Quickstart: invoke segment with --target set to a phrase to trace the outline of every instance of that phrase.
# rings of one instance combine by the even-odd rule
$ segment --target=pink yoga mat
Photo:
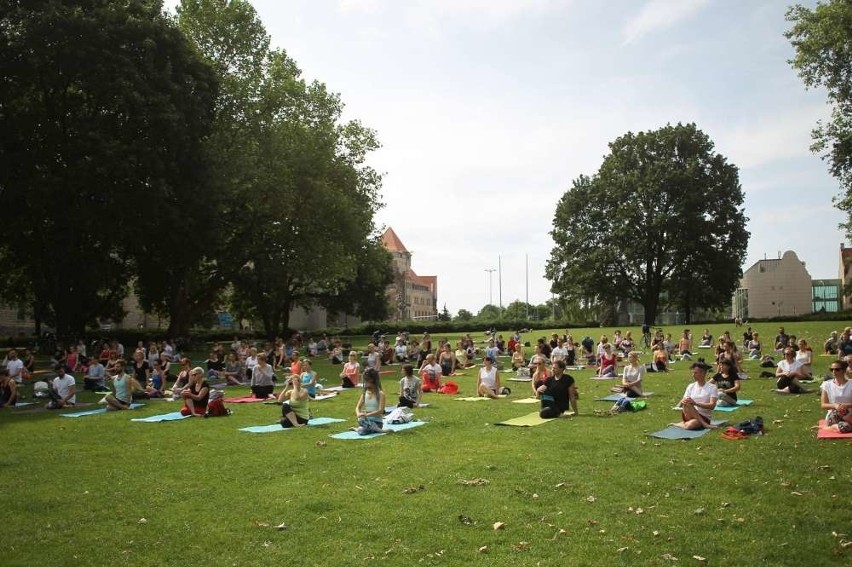
[[[817,438],[824,439],[852,439],[852,433],[841,433],[821,428],[825,426],[825,420],[820,420],[819,425],[821,429],[818,430]]]
[[[223,401],[226,403],[248,403],[261,402],[265,401],[269,399],[273,399],[275,398],[258,398],[251,396],[245,397],[237,397],[225,398]]]

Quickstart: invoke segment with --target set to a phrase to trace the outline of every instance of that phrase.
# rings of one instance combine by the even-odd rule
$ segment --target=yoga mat
[[[64,417],[68,417],[75,418],[98,414],[107,413],[108,409],[104,408],[82,411],[67,413],[59,414]],[[129,409],[134,409],[145,406],[145,404],[132,403]]]
[[[352,440],[369,439],[386,435],[389,431],[397,432],[425,425],[426,422],[420,421],[416,421],[403,424],[384,424],[383,429],[384,427],[385,432],[379,433],[374,433],[366,435],[360,435],[355,431],[346,431],[329,435],[332,438],[344,440]]]
[[[513,400],[512,403],[521,404],[536,404],[540,402],[540,400],[536,398],[525,398],[523,399]]]
[[[707,433],[710,429],[706,428],[698,430],[687,430],[674,426],[668,426],[667,428],[653,433],[649,433],[648,435],[656,438],[665,439],[691,439],[700,437]],[[711,424],[717,427],[725,423],[725,420],[711,420]]]
[[[466,397],[454,398],[458,401],[474,401],[489,400],[493,398],[486,397],[482,396],[484,397]],[[506,396],[505,394],[501,394],[496,397],[500,398],[505,398]]]
[[[732,412],[738,409],[742,406],[748,406],[752,404],[754,400],[741,399],[743,400],[738,400],[736,406],[721,406],[717,405],[714,409],[714,411],[728,412]]]
[[[16,408],[20,407],[24,407],[32,405],[35,405],[35,402],[17,402],[14,407]]]
[[[216,384],[212,384],[208,386],[211,388],[223,388],[227,386],[229,384],[225,383],[218,383]]]
[[[614,393],[607,396],[600,398],[598,398],[594,401],[608,401],[615,402],[625,396],[621,394]],[[647,398],[653,395],[653,392],[645,392],[641,397],[637,398],[630,398],[633,399],[640,399]]]
[[[318,395],[310,401],[321,401],[330,399],[335,397],[338,395],[335,393],[332,393],[328,394],[324,394]]]
[[[595,380],[602,380],[600,381],[607,380],[613,380],[618,378],[618,376],[600,376],[596,375],[591,377],[590,378],[590,379]]]
[[[530,427],[540,425],[552,421],[549,419],[543,419],[540,417],[538,412],[534,412],[527,415],[519,417],[496,423],[495,425]]]
[[[341,386],[337,386],[333,387],[323,388],[322,392],[323,391],[328,392],[338,392],[346,390]],[[354,388],[350,388],[348,389],[352,389]]]
[[[841,433],[829,430],[823,429],[821,428],[825,427],[826,422],[823,418],[823,420],[819,420],[819,429],[817,434],[817,438],[822,439],[852,439],[852,433]]]
[[[155,415],[143,418],[134,418],[130,421],[139,422],[147,422],[149,423],[165,421],[173,421],[185,419],[191,416],[183,416],[179,411],[163,414]]]
[[[587,367],[583,365],[575,365],[573,366],[568,366],[567,365],[566,370],[583,370]]]
[[[266,398],[258,398],[251,396],[246,396],[242,397],[235,397],[225,398],[222,400],[226,403],[249,403],[262,402],[266,401],[270,399],[274,399],[274,396]]]
[[[252,426],[241,428],[238,430],[254,433],[268,433],[280,431],[286,431],[295,428],[282,428],[279,423],[274,424],[257,426]],[[318,417],[309,420],[308,426],[317,426],[332,423],[343,422],[343,419],[324,417]]]
[[[516,382],[532,382],[532,378],[528,377],[519,378],[515,377],[517,378],[510,378],[506,379],[509,381]]]

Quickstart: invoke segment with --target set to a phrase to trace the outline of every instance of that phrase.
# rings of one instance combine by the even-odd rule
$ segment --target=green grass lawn
[[[579,415],[530,428],[498,427],[495,422],[533,412],[537,406],[511,403],[529,393],[529,384],[511,383],[512,396],[497,401],[461,402],[448,395],[425,394],[430,407],[414,411],[424,427],[369,440],[341,441],[328,436],[354,425],[355,390],[312,405],[313,415],[345,418],[347,422],[260,435],[240,432],[239,427],[277,422],[281,408],[260,404],[232,404],[233,416],[162,423],[133,423],[130,418],[178,410],[176,403],[153,401],[138,410],[71,419],[48,412],[1,411],[4,533],[0,540],[0,565],[466,565],[849,565],[852,550],[852,500],[852,441],[817,440],[811,428],[821,416],[817,394],[784,397],[769,393],[774,381],[757,379],[757,363],[744,363],[752,379],[744,382],[742,397],[756,400],[754,406],[723,415],[734,423],[760,414],[768,426],[767,436],[727,442],[715,431],[693,441],[659,441],[646,435],[679,418],[673,408],[689,381],[688,362],[677,362],[669,374],[649,374],[645,388],[655,392],[644,412],[596,418],[591,411],[610,407],[593,399],[607,394],[612,382],[590,381],[591,369],[572,373],[580,388]],[[810,322],[785,324],[788,331],[811,341],[819,355],[825,336],[842,324]],[[336,384],[338,369],[319,359],[314,366],[325,384]],[[399,365],[382,378],[391,404],[396,400]],[[474,395],[475,371],[456,379],[463,395]],[[776,335],[777,323],[754,325],[766,341]],[[573,336],[610,334],[613,329],[571,329]],[[830,359],[816,355],[815,373],[823,374]],[[524,336],[528,341],[550,333],[540,330]],[[248,392],[247,388],[227,388],[227,396]],[[712,325],[714,337],[724,329],[732,326]],[[97,396],[85,393],[79,399],[94,402]],[[365,345],[366,337],[356,337],[356,347]]]

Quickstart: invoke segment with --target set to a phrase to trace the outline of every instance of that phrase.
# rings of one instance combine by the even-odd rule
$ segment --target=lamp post
[[[484,271],[488,272],[489,276],[489,305],[493,305],[493,285],[492,287],[493,279],[493,272],[497,271],[495,270],[497,269],[485,269]]]

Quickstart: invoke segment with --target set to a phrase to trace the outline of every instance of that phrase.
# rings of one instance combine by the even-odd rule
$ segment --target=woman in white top
[[[494,360],[490,357],[484,358],[484,366],[479,369],[477,385],[477,394],[482,397],[496,398],[501,392],[499,373],[494,365]]]
[[[810,347],[805,339],[800,339],[798,342],[798,350],[796,353],[795,360],[801,364],[800,370],[803,376],[807,379],[812,378],[812,370],[811,366],[813,361],[813,352],[811,347]]]
[[[821,384],[821,408],[827,411],[824,428],[842,433],[852,433],[852,383],[849,379],[848,373],[849,369],[846,360],[834,360],[830,366],[830,371],[833,375],[833,379],[825,381]]]
[[[644,365],[639,364],[639,353],[636,351],[631,351],[628,355],[628,364],[624,367],[622,375],[622,383],[612,388],[612,392],[622,393],[631,398],[643,397],[642,383],[646,369]]]
[[[711,416],[718,399],[718,390],[716,386],[707,380],[706,373],[712,367],[699,360],[691,365],[692,376],[694,381],[687,387],[680,403],[682,410],[682,421],[670,424],[684,429],[695,430],[711,427]]]

